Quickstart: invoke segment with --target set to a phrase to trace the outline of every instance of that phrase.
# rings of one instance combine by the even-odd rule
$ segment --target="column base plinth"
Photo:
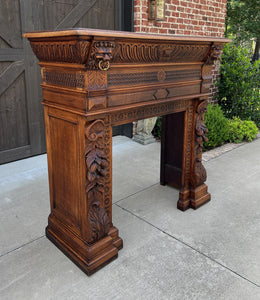
[[[46,237],[52,242],[73,262],[85,273],[89,276],[105,266],[118,257],[118,251],[123,248],[123,243],[122,239],[118,235],[118,230],[114,227],[110,229],[109,235],[98,241],[92,245],[87,245],[81,241],[79,244],[77,240],[72,246],[68,241],[73,237],[61,239],[65,235],[61,235],[57,232],[48,226],[46,229]],[[116,236],[114,240],[112,236]],[[77,248],[74,246],[77,245]]]
[[[177,208],[183,211],[187,210],[189,208],[197,209],[211,200],[211,196],[210,193],[208,193],[206,184],[205,184],[193,189],[184,191],[180,191],[179,198],[177,205]]]
[[[211,196],[209,192],[208,194],[207,187],[207,185],[205,184],[202,185],[196,188],[191,190],[191,196],[190,207],[194,209],[196,209],[200,207],[205,204],[211,200]]]

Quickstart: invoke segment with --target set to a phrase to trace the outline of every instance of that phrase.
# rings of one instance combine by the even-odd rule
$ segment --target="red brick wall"
[[[148,0],[134,0],[134,32],[142,32],[163,34],[184,35],[201,36],[224,37],[226,6],[227,0],[165,0],[165,21],[148,21]],[[219,74],[219,66],[218,62],[213,70],[213,79],[211,89],[213,94],[217,92],[217,90],[214,84]]]

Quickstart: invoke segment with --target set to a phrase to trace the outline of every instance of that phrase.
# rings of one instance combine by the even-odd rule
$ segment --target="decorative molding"
[[[208,141],[206,135],[208,131],[207,128],[204,123],[204,114],[207,110],[208,101],[206,100],[199,104],[196,110],[195,131],[194,152],[194,161],[193,170],[191,178],[191,183],[193,188],[197,187],[201,185],[206,181],[207,177],[206,169],[204,167],[202,163],[202,159],[203,141]]]
[[[124,112],[120,111],[121,112],[112,112],[111,115],[111,124],[114,125],[119,124],[123,122],[130,122],[138,120],[166,114],[185,110],[187,106],[187,102],[184,100],[177,100],[172,102],[163,104],[161,103],[150,105],[148,106],[150,107],[140,108],[134,108]]]
[[[42,78],[44,83],[50,84],[59,85],[68,87],[81,88],[83,89],[85,86],[85,79],[84,74],[78,73],[62,73],[50,71],[43,70],[43,74]]]
[[[165,88],[160,89],[156,90],[156,91],[153,95],[154,99],[157,100],[162,99],[166,99],[168,97],[169,93],[169,91]]]
[[[162,62],[194,62],[198,62],[203,60],[203,59],[206,55],[209,49],[209,45],[199,45],[179,44],[168,44],[164,45],[160,45],[159,50],[159,61]]]
[[[186,186],[184,187],[188,188],[189,186],[191,171],[192,148],[192,147],[194,135],[193,130],[193,120],[194,108],[193,101],[191,101],[186,111],[187,117],[187,136],[186,145],[185,162],[184,173],[185,179],[184,181]]]
[[[165,81],[166,77],[166,72],[162,69],[158,71],[157,74],[157,78],[159,82],[161,82]]]
[[[204,45],[178,44],[165,44],[147,43],[135,42],[131,43],[127,42],[118,42],[116,48],[115,52],[111,61],[115,63],[140,63],[163,62],[191,62],[202,61],[207,54],[210,46],[208,44]]]
[[[116,46],[115,52],[112,59],[112,62],[119,63],[144,63],[155,62],[159,60],[158,52],[159,46],[158,44],[152,43],[138,43],[118,42]]]
[[[195,70],[179,70],[165,71],[162,69],[157,72],[151,72],[129,73],[108,73],[107,76],[108,86],[129,85],[138,84],[162,82],[171,82],[180,81],[183,79],[187,80],[191,80],[200,79],[201,73],[201,69]]]
[[[105,89],[107,86],[107,72],[103,72],[95,70],[88,70],[87,73],[87,84],[88,90],[90,90]]]
[[[210,91],[210,87],[212,83],[212,65],[208,65],[207,64],[203,65],[201,73],[202,78],[201,87],[201,93],[206,93]]]
[[[82,64],[86,63],[88,56],[90,42],[85,40],[80,41],[59,41],[37,42],[31,41],[31,46],[33,51],[37,57],[41,62],[58,62],[75,63]]]
[[[85,149],[86,173],[86,189],[88,208],[88,217],[90,228],[90,232],[88,242],[92,243],[98,241],[108,234],[110,227],[109,216],[111,212],[106,209],[110,210],[110,202],[109,207],[103,208],[104,201],[107,197],[107,189],[109,189],[109,184],[107,187],[107,183],[110,177],[110,163],[108,158],[109,152],[107,149],[107,133],[106,126],[103,120],[96,120],[90,123],[87,123],[85,130],[86,145]]]

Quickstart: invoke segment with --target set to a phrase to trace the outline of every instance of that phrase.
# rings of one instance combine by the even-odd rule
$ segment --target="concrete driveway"
[[[113,141],[113,221],[124,241],[124,248],[120,250],[118,259],[114,261],[89,278],[52,244],[45,236],[44,232],[49,212],[49,201],[46,154],[39,156],[7,164],[0,166],[0,214],[1,218],[0,237],[0,299],[166,299],[229,299],[239,300],[260,299],[260,138],[204,163],[208,174],[207,182],[212,198],[210,202],[196,211],[190,209],[185,212],[177,210],[178,191],[168,186],[159,186],[160,142],[144,146],[124,137],[116,137]]]

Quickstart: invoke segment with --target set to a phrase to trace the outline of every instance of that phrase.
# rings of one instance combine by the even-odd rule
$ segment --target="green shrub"
[[[207,133],[208,141],[204,143],[204,149],[210,149],[221,145],[228,139],[229,135],[228,121],[223,114],[223,113],[220,106],[219,105],[215,105],[209,104],[207,108],[207,112],[205,114],[205,124],[208,129],[208,135]]]
[[[240,118],[236,117],[232,119],[228,119],[224,116],[221,108],[219,105],[215,105],[209,104],[207,108],[207,112],[205,114],[205,118],[204,122],[208,129],[207,138],[208,136],[208,142],[204,142],[204,150],[208,150],[221,145],[228,141],[229,142],[241,143],[244,140],[251,141],[255,139],[257,132],[258,134],[258,129],[256,125],[253,121],[243,120],[243,122]]]
[[[256,125],[253,121],[245,121],[247,120],[242,121],[242,120],[236,117],[232,119],[228,120],[229,132],[228,141],[231,142],[239,143],[243,141],[244,140],[251,141],[255,139],[257,132],[258,134],[258,129]]]
[[[250,54],[251,54],[247,48],[237,47],[232,44],[228,44],[224,47],[221,62],[220,80],[218,85],[219,95],[219,103],[223,110],[225,116],[229,118],[238,117],[243,120],[253,120],[259,128],[260,124],[260,76],[259,61],[252,64],[250,61]]]

